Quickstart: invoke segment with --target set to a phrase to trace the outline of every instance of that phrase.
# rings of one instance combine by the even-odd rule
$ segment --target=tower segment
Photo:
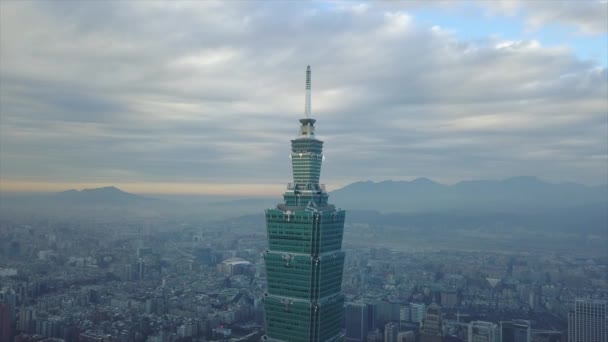
[[[267,291],[264,296],[266,327],[265,341],[306,342],[341,341],[344,335],[341,328],[343,312],[344,298],[341,290],[344,262],[344,254],[342,246],[345,212],[328,203],[328,195],[323,185],[319,183],[323,154],[323,142],[315,137],[315,120],[310,117],[310,66],[306,72],[306,95],[305,118],[301,119],[298,136],[291,141],[291,157],[293,176],[293,182],[289,183],[283,197],[283,202],[265,212],[268,241],[268,248],[264,253],[267,278]]]

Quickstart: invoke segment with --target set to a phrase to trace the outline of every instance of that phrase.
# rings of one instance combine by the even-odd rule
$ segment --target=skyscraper
[[[421,342],[441,342],[443,337],[442,322],[442,317],[441,308],[437,304],[433,302],[427,309],[425,318],[422,325],[420,339]]]
[[[399,327],[399,323],[397,322],[389,322],[385,324],[384,335],[384,342],[398,342]]]
[[[574,311],[569,312],[568,321],[568,342],[603,342],[608,341],[607,328],[608,323],[607,310],[607,302],[603,300],[583,299],[576,299],[575,304]]]
[[[511,321],[500,321],[501,338],[501,342],[531,342],[531,335],[530,322],[526,320],[515,320]]]
[[[9,304],[4,303],[0,302],[0,342],[10,342],[12,337],[12,327],[11,308]]]
[[[365,341],[368,333],[368,307],[366,303],[347,303],[345,309],[345,326],[346,330],[345,335],[345,341],[360,342]]]
[[[310,66],[306,72],[306,87],[305,118],[299,120],[301,124],[298,137],[291,141],[291,158],[293,174],[293,183],[288,184],[287,189],[283,196],[285,203],[278,204],[276,208],[265,210],[268,239],[268,249],[264,254],[267,277],[267,292],[264,297],[264,302],[267,334],[263,339],[267,341],[288,341],[293,342],[324,341],[336,341],[343,337],[341,326],[342,322],[344,299],[341,289],[344,261],[344,253],[341,249],[345,216],[345,212],[328,203],[328,195],[323,185],[319,181],[323,156],[322,152],[323,142],[315,137],[315,120],[310,117],[311,107],[310,103],[311,77]]]
[[[387,322],[400,321],[400,304],[386,301],[378,301],[376,304],[377,311],[376,312],[376,325],[379,327],[385,326]]]
[[[414,322],[419,323],[423,321],[425,315],[426,309],[426,308],[425,304],[422,304],[410,303],[410,318],[411,322]]]

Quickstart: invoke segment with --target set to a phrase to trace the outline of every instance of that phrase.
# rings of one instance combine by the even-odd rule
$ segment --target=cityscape
[[[214,223],[180,220],[148,220],[144,222],[123,222],[113,217],[95,219],[32,218],[21,223],[2,218],[2,330],[4,339],[22,341],[259,341],[265,333],[264,294],[268,291],[265,261],[268,245],[264,224],[247,218]],[[345,298],[342,326],[346,341],[599,341],[606,332],[606,258],[600,254],[593,256],[575,250],[571,253],[536,251],[508,253],[488,250],[453,250],[435,247],[432,238],[415,248],[395,249],[387,246],[383,239],[371,236],[392,234],[391,227],[351,223],[347,220],[344,229],[344,270],[342,288]],[[568,339],[577,327],[594,326],[599,337]],[[593,308],[598,313],[593,315],[576,308],[580,305]],[[588,319],[589,325],[577,323]]]
[[[608,171],[607,68],[596,39],[608,38],[608,3],[565,1],[560,11],[524,2],[376,3],[340,1],[284,2],[58,3],[29,2],[0,2],[1,59],[8,61],[0,70],[0,342],[203,342],[207,341],[336,342],[608,342]],[[496,72],[504,81],[524,76],[516,91],[489,92],[483,100],[463,87],[438,97],[419,92],[414,99],[400,92],[415,92],[437,76],[422,58],[403,61],[422,68],[430,75],[412,77],[413,88],[400,82],[394,95],[383,62],[401,67],[399,40],[444,54],[461,53],[452,63],[460,68],[495,53],[490,59],[510,58],[516,69],[542,61],[529,70],[551,64],[546,80],[539,70],[514,74],[489,68],[459,80],[484,88]],[[439,21],[467,31],[468,10],[481,14],[476,23],[485,30],[507,32],[522,24],[520,34],[548,42],[559,24],[581,32],[560,42],[572,50],[541,46],[535,41],[488,43],[450,33],[426,21]],[[78,53],[103,47],[108,53],[75,58],[80,64],[95,60],[108,75],[95,72],[79,98],[57,93],[63,85],[73,94],[91,66],[78,65],[49,73],[44,64],[77,47]],[[192,43],[188,34],[201,21],[195,44],[214,44],[207,31],[217,34],[221,47],[181,55],[156,73],[133,61],[139,47],[162,56],[174,56]],[[69,37],[72,29],[89,38],[51,47],[41,37]],[[556,102],[555,123],[533,126],[551,100]],[[260,40],[250,63],[239,56],[254,36]],[[376,85],[347,83],[358,67]],[[141,44],[136,35],[169,35],[167,28],[177,29],[170,37]],[[293,57],[295,37],[310,56]],[[40,28],[27,28],[19,18],[39,19]],[[398,80],[415,72],[415,67],[396,70]],[[469,116],[460,111],[493,110],[497,113]],[[581,108],[575,117],[567,119],[563,108]],[[148,19],[132,28],[128,17]],[[282,67],[277,77],[268,75],[276,64]],[[247,72],[225,66],[248,64]],[[328,41],[319,45],[308,30]],[[556,77],[558,84],[536,92]],[[42,92],[37,82],[56,86]],[[97,98],[88,90],[109,90]],[[276,27],[280,13],[290,19]],[[345,54],[331,69],[329,60]],[[25,43],[16,42],[21,27]],[[201,94],[188,93],[195,83]],[[253,85],[241,94],[241,83]],[[549,95],[558,88],[569,94]],[[100,13],[111,21],[99,24]],[[582,21],[570,13],[586,13]],[[154,49],[173,46],[169,53]],[[350,61],[350,54],[366,57]],[[591,50],[596,57],[582,57]]]

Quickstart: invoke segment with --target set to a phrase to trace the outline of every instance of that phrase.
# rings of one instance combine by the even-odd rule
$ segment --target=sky
[[[317,136],[325,142],[322,180],[330,190],[356,181],[409,180],[422,176],[447,184],[465,180],[536,176],[546,181],[605,185],[608,175],[608,5],[607,1],[458,1],[406,2],[269,1],[265,2],[211,1],[94,1],[0,1],[0,191],[55,191],[113,185],[136,193],[279,195],[291,178],[290,139],[295,138],[304,109],[305,66],[312,67],[312,115],[317,121]]]

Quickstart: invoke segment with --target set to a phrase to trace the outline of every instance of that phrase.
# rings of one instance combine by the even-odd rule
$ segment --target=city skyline
[[[608,0],[384,1],[360,0],[260,1],[82,1],[0,1],[0,342],[608,342],[608,303]]]
[[[286,179],[288,150],[282,143],[296,135],[290,120],[302,114],[301,85],[293,81],[306,64],[314,65],[319,86],[313,90],[315,112],[325,119],[319,135],[328,141],[325,181],[335,187],[363,180],[408,180],[423,176],[444,183],[475,179],[501,179],[529,174],[551,182],[569,181],[593,185],[605,183],[608,139],[606,135],[606,3],[596,1],[548,7],[545,2],[387,3],[313,1],[288,5],[255,3],[86,3],[2,2],[0,64],[0,191],[56,191],[114,185],[136,193],[163,193],[257,195],[268,196],[282,192],[275,180]],[[352,139],[348,146],[332,143],[341,139]]]

